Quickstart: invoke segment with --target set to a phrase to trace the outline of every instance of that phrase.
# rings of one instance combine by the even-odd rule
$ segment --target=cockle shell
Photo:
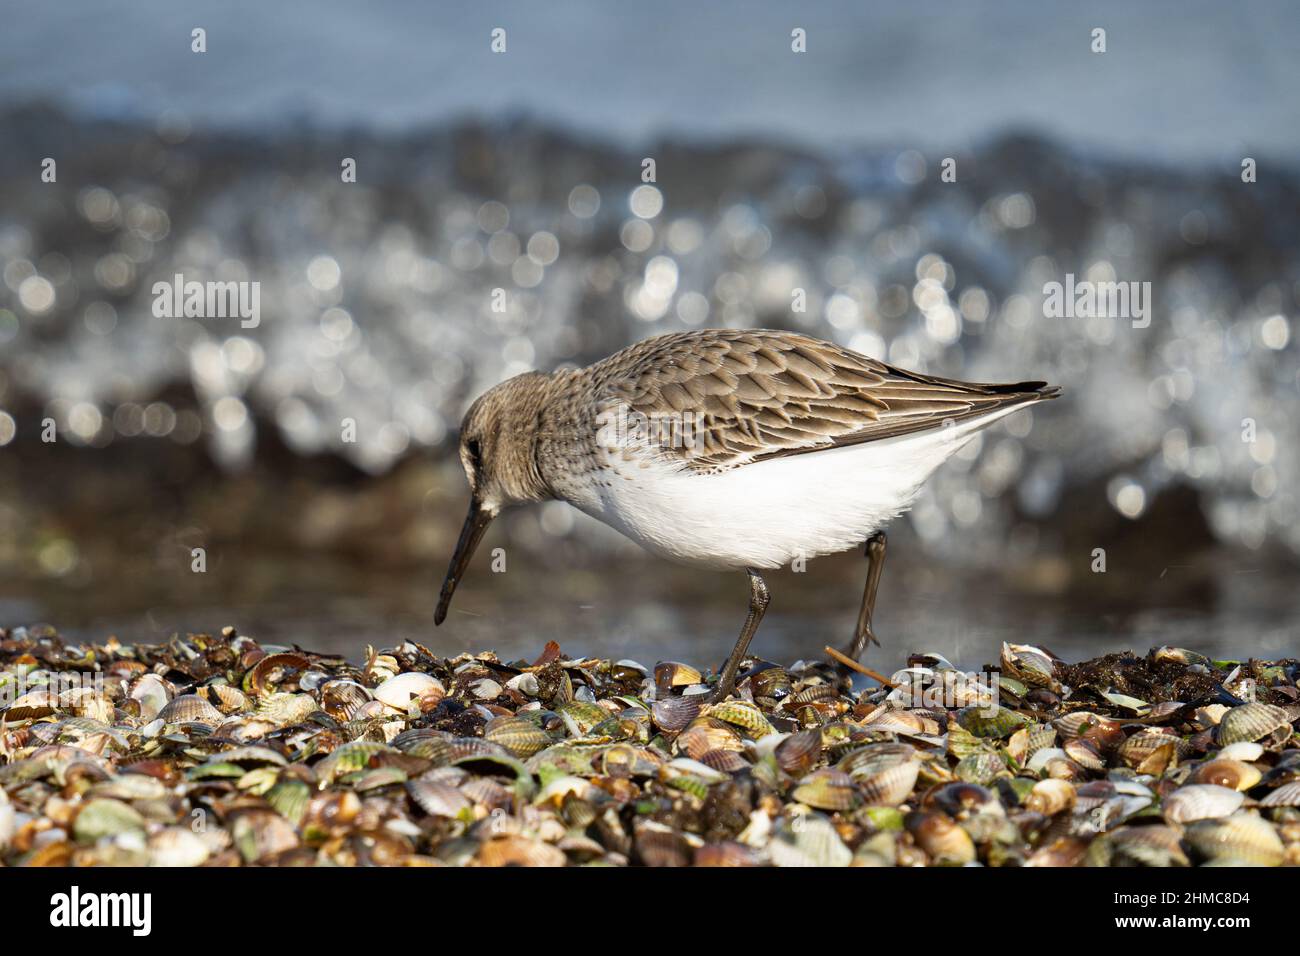
[[[390,677],[373,690],[373,697],[382,703],[394,713],[405,714],[414,706],[420,711],[432,709],[446,696],[446,689],[442,682],[427,674],[416,672],[406,672]]]

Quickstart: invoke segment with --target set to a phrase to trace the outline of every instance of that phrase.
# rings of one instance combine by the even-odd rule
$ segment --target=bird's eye
[[[479,440],[475,439],[470,439],[466,444],[466,448],[470,458],[471,464],[476,472],[481,464]]]

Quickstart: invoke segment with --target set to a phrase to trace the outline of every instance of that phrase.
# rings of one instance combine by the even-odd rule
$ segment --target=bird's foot
[[[724,701],[734,692],[735,688],[734,681],[730,681],[728,686],[724,686],[721,682],[708,696],[705,702],[709,705],[715,705]]]

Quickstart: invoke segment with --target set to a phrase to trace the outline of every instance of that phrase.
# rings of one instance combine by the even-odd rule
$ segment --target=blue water
[[[1045,4],[1039,1],[882,3],[830,0],[803,6],[783,2],[633,3],[573,0],[558,4],[401,0],[361,3],[228,0],[218,5],[177,4],[168,0],[63,0],[56,4],[3,1],[0,5],[0,101],[51,96],[102,113],[180,110],[194,122],[277,124],[294,117],[329,123],[406,127],[467,115],[499,117],[524,114],[625,143],[670,135],[726,139],[750,135],[784,138],[815,148],[854,143],[899,145],[955,153],[1009,128],[1028,128],[1065,142],[1134,159],[1214,161],[1245,155],[1286,155],[1300,146],[1300,19],[1292,2],[1094,2],[1083,5]],[[507,53],[489,52],[489,32],[497,26],[507,29]],[[208,53],[190,52],[190,30],[207,29]],[[790,52],[790,30],[806,29],[808,53]],[[1091,53],[1091,30],[1107,29],[1107,53]]]

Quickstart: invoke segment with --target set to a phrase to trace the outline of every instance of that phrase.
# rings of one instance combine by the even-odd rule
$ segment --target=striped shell
[[[1097,843],[1109,844],[1111,855],[1104,865],[1135,865],[1153,867],[1183,867],[1191,865],[1181,844],[1181,833],[1177,828],[1161,825],[1144,825],[1140,826],[1122,826],[1098,839]]]
[[[415,728],[396,735],[390,744],[403,752],[430,761],[433,766],[445,766],[455,757],[453,739],[448,733],[428,728]]]
[[[751,692],[756,699],[761,698],[772,701],[779,701],[789,696],[792,690],[792,681],[788,672],[783,668],[774,666],[765,668],[749,678],[749,685]]]
[[[867,745],[848,754],[839,761],[836,768],[847,773],[856,781],[866,803],[872,806],[896,806],[908,798],[916,784],[921,767],[916,750],[908,744],[885,743]]]
[[[779,866],[808,867],[839,867],[848,866],[852,859],[852,852],[844,843],[831,821],[822,815],[810,813],[782,823],[777,829],[767,849],[773,863]]]
[[[492,741],[476,737],[456,737],[449,740],[448,758],[452,763],[479,758],[488,758],[509,757],[509,751],[502,745]]]
[[[1215,819],[1229,816],[1241,807],[1245,799],[1243,794],[1235,790],[1211,784],[1190,784],[1177,789],[1164,800],[1163,808],[1165,817],[1169,822],[1185,824],[1204,819]]]
[[[1286,711],[1279,707],[1258,702],[1252,702],[1229,710],[1222,717],[1215,731],[1215,740],[1221,747],[1240,742],[1252,742],[1259,741],[1289,726],[1291,722]]]
[[[407,792],[413,802],[428,815],[452,818],[456,817],[471,806],[470,799],[453,785],[424,778],[418,778],[407,782],[406,787]]]
[[[228,684],[219,683],[204,686],[197,692],[223,713],[228,715],[246,710],[250,705],[250,699],[240,689]]]
[[[742,737],[733,727],[720,721],[705,718],[696,721],[678,735],[674,743],[675,750],[684,752],[694,759],[701,759],[703,754],[720,749],[741,752],[745,745]]]
[[[585,737],[596,727],[612,716],[610,711],[596,703],[579,701],[571,701],[558,706],[557,709],[571,737]]]
[[[176,697],[163,707],[158,716],[167,724],[196,722],[216,726],[224,720],[222,712],[202,697],[191,694]]]
[[[311,789],[305,781],[282,777],[266,794],[267,803],[278,813],[295,826],[299,825],[310,801]]]
[[[377,742],[360,740],[344,744],[333,751],[315,767],[317,773],[324,782],[331,782],[340,777],[366,768],[372,759],[378,755],[398,752],[395,748]]]
[[[699,695],[671,697],[654,702],[651,706],[652,719],[657,727],[670,734],[676,734],[688,726],[700,713],[702,702]]]
[[[1038,751],[1053,746],[1057,735],[1056,729],[1047,724],[1031,724],[1016,731],[1008,741],[1007,748],[1008,752],[1019,764],[1023,764]]]
[[[1165,732],[1157,728],[1143,728],[1129,737],[1120,747],[1118,753],[1120,757],[1128,767],[1139,768],[1164,748],[1169,748],[1170,755],[1176,747],[1178,737],[1171,732]]]
[[[705,715],[718,719],[739,728],[753,739],[759,739],[775,730],[759,708],[746,702],[732,699],[709,707],[704,711]]]
[[[822,735],[820,729],[812,728],[792,734],[775,747],[774,755],[778,764],[784,771],[796,777],[800,777],[808,773],[819,760],[822,753]]]
[[[58,708],[59,704],[58,697],[47,689],[41,688],[23,694],[13,701],[5,713],[5,720],[9,722],[30,719],[37,719],[53,714]]]
[[[294,653],[280,653],[263,656],[244,677],[244,690],[255,696],[262,696],[273,692],[282,684],[296,684],[296,676],[310,667],[310,660],[305,655]]]
[[[644,865],[654,867],[681,867],[690,866],[692,859],[692,848],[684,836],[670,829],[646,826],[638,829],[635,839],[636,852]]]
[[[237,764],[250,767],[266,765],[285,766],[288,762],[286,757],[279,752],[267,746],[253,745],[246,745],[225,750],[214,756],[222,762]]]
[[[472,802],[492,810],[510,810],[514,801],[514,792],[496,780],[485,777],[472,777],[460,786],[460,792]]]
[[[794,799],[814,808],[832,811],[841,811],[850,809],[858,803],[860,799],[855,789],[853,778],[842,771],[826,768],[809,774],[792,793]]]
[[[563,851],[552,845],[541,841],[520,836],[508,836],[503,838],[491,840],[482,844],[476,857],[481,866],[495,867],[512,866],[535,867],[558,867],[566,865],[567,859]]]
[[[1273,825],[1252,812],[1241,811],[1227,818],[1197,821],[1188,827],[1184,839],[1197,854],[1213,862],[1266,866],[1279,866],[1285,855],[1285,848]]]
[[[729,774],[739,773],[750,768],[750,764],[737,751],[725,749],[715,749],[706,752],[696,759],[712,769]]]
[[[838,697],[838,693],[833,685],[825,683],[816,683],[803,687],[791,694],[787,701],[787,707],[831,701]]]
[[[355,717],[359,709],[371,700],[371,693],[358,682],[346,679],[329,680],[320,687],[321,709],[335,720],[346,723]]]
[[[890,708],[879,708],[862,721],[862,727],[874,731],[883,731],[915,735],[926,734],[938,734],[939,726],[932,718],[913,711]]]
[[[1265,807],[1295,807],[1300,806],[1300,782],[1291,782],[1282,785],[1273,790],[1266,796],[1259,801],[1259,805]]]
[[[318,709],[315,699],[308,694],[292,693],[274,693],[263,697],[256,710],[256,717],[269,721],[283,727],[294,726],[303,722]]]
[[[1016,678],[1030,686],[1054,688],[1058,686],[1055,679],[1055,668],[1050,656],[1041,649],[1028,645],[1009,644],[1004,642],[1001,651],[1002,666],[1011,677]]]
[[[500,745],[517,757],[525,759],[546,748],[552,742],[547,733],[531,721],[519,716],[501,716],[493,719],[484,726],[483,733],[484,739]]]
[[[1070,758],[1083,767],[1092,771],[1101,771],[1105,769],[1106,763],[1096,743],[1091,739],[1084,737],[1077,737],[1065,741],[1062,748]]]
[[[1112,719],[1086,711],[1075,711],[1056,719],[1053,724],[1063,738],[1079,737],[1099,728],[1119,730],[1120,726]]]

